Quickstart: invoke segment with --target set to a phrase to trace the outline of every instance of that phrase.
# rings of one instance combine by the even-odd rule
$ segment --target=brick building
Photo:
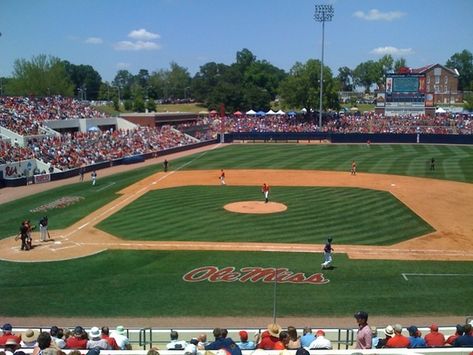
[[[432,106],[447,105],[455,103],[462,103],[463,99],[462,92],[458,92],[458,78],[460,74],[457,69],[448,68],[439,64],[432,64],[430,65],[415,69],[411,69],[411,74],[424,74],[426,78],[425,82],[426,98],[426,106]]]

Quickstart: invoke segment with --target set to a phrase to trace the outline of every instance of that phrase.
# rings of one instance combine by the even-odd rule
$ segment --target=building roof
[[[448,71],[452,74],[456,76],[459,76],[459,73],[457,69],[454,69],[446,67],[440,64],[432,64],[419,68],[412,68],[411,71],[412,74],[421,74],[425,73],[430,70],[431,70],[436,67],[440,67],[443,69]]]

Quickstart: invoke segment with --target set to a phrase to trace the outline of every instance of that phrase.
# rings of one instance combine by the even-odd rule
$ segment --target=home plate
[[[62,242],[60,241],[55,241],[54,244],[62,244]]]

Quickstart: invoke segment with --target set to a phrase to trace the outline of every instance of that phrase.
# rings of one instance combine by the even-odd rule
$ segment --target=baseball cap
[[[243,330],[242,329],[239,333],[240,338],[244,341],[246,341],[248,339],[248,335],[247,331]]]
[[[12,325],[8,323],[5,323],[2,328],[3,331],[11,331],[12,329]]]
[[[355,313],[354,316],[357,319],[363,319],[367,320],[368,318],[368,313],[363,311],[359,311]]]
[[[438,331],[438,325],[434,323],[434,325],[433,323],[430,327],[431,331],[435,331],[434,332]]]
[[[325,336],[325,332],[322,330],[320,329],[316,331],[316,335],[319,336]]]

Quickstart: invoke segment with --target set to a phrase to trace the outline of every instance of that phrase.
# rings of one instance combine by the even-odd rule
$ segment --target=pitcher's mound
[[[270,202],[266,203],[263,201],[242,201],[228,204],[223,207],[230,212],[242,213],[255,214],[264,214],[282,212],[287,210],[287,206],[281,203],[274,202]]]

